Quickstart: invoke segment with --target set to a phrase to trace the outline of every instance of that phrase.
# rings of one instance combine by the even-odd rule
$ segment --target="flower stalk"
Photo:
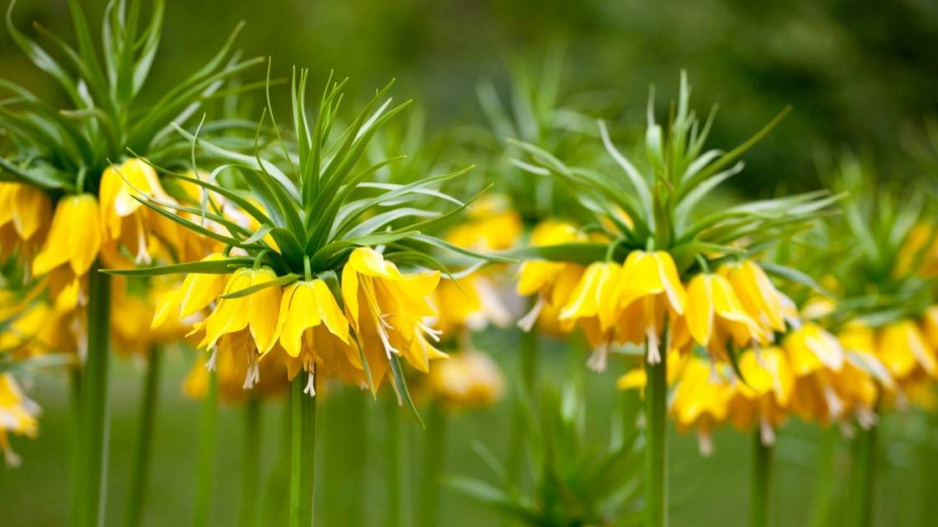
[[[667,457],[667,424],[666,420],[667,402],[667,361],[664,360],[656,364],[646,360],[645,367],[647,382],[645,404],[646,435],[645,462],[646,475],[645,482],[645,494],[646,498],[645,523],[646,527],[664,527],[668,526]]]
[[[750,499],[750,527],[768,527],[770,510],[774,451],[773,446],[764,443],[761,432],[758,428],[753,434],[753,448],[751,494]]]
[[[105,522],[109,432],[109,400],[110,318],[111,278],[99,272],[96,264],[89,273],[89,283],[87,315],[87,354],[82,382],[81,433],[81,449],[79,463],[82,487],[78,504],[80,511],[79,519],[81,527],[102,527]]]
[[[851,497],[852,502],[849,510],[854,514],[854,521],[849,524],[859,527],[871,527],[873,519],[878,437],[878,426],[873,426],[865,430],[858,430],[853,446],[853,467]]]
[[[163,350],[158,347],[154,347],[147,358],[146,363],[146,374],[139,412],[138,434],[131,474],[129,494],[126,504],[125,517],[125,527],[132,527],[140,525],[146,500],[146,490],[152,463],[152,449],[157,405],[162,366]]]
[[[316,398],[303,393],[307,382],[301,375],[292,381],[292,417],[291,446],[292,456],[291,463],[289,521],[289,527],[311,527],[313,524],[315,440]]]

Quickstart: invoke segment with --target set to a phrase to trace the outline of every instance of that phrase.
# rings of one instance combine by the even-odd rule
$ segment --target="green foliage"
[[[172,132],[172,123],[184,124],[207,101],[215,96],[226,81],[257,65],[260,59],[241,60],[232,51],[234,39],[240,28],[236,29],[221,50],[197,72],[166,90],[161,98],[153,104],[140,104],[137,97],[147,81],[159,46],[164,14],[164,0],[154,0],[150,21],[144,25],[141,19],[142,1],[111,0],[106,7],[102,24],[102,47],[96,50],[80,1],[68,0],[77,42],[75,47],[37,24],[37,31],[51,42],[48,51],[17,28],[13,21],[14,0],[7,11],[6,27],[16,44],[39,69],[48,74],[65,95],[71,108],[64,110],[42,100],[24,88],[8,80],[0,80],[0,87],[13,94],[0,102],[0,123],[16,145],[12,156],[0,159],[0,180],[24,182],[51,190],[76,193],[97,191],[98,179],[107,166],[126,157],[130,151],[143,155],[174,150],[168,146],[180,141],[178,135]],[[160,156],[153,160],[172,165],[179,160]]]
[[[556,177],[567,184],[576,194],[582,207],[596,217],[592,229],[601,231],[609,240],[607,254],[621,261],[627,252],[637,249],[669,250],[682,272],[692,271],[701,261],[718,264],[721,259],[742,257],[761,251],[770,243],[816,218],[839,198],[822,191],[781,198],[752,201],[712,211],[705,206],[719,185],[742,171],[743,164],[740,158],[773,128],[788,111],[783,112],[751,138],[731,151],[704,150],[715,115],[715,108],[703,123],[689,106],[690,88],[683,74],[679,100],[671,106],[670,118],[664,126],[657,123],[654,113],[653,98],[649,101],[644,146],[647,158],[644,172],[637,167],[616,148],[604,123],[599,121],[599,132],[608,153],[618,166],[620,176],[591,168],[571,167],[549,152],[531,143],[517,142],[532,161],[516,160],[515,164],[536,175]],[[546,248],[542,257],[550,259]]]
[[[611,437],[607,446],[597,442],[595,433],[586,429],[586,402],[581,383],[569,382],[561,392],[545,388],[539,402],[539,415],[529,400],[523,398],[520,405],[525,422],[524,444],[531,457],[530,473],[533,489],[529,495],[521,487],[508,487],[462,476],[450,477],[449,484],[454,490],[525,525],[541,527],[558,527],[618,525],[637,523],[640,519],[641,444],[638,431],[631,423],[614,422]],[[477,453],[499,481],[505,481],[506,467],[493,453],[480,444],[476,446]]]

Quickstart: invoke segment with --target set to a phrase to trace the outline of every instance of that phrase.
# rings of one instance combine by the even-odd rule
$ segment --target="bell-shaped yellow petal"
[[[838,339],[814,323],[806,323],[800,328],[788,334],[783,342],[783,346],[788,355],[794,374],[799,377],[805,376],[824,368],[833,371],[839,371],[843,366],[845,359],[844,350]]]
[[[670,309],[679,315],[684,313],[686,298],[685,290],[680,281],[675,264],[669,253],[662,251],[649,252],[639,251],[632,251],[624,263],[617,296],[621,307],[625,307],[644,297],[664,294]]]
[[[283,290],[278,325],[281,345],[291,357],[299,357],[301,350],[303,333],[307,330],[319,325],[321,321],[312,282],[295,282]]]
[[[266,354],[277,341],[277,330],[282,292],[281,286],[266,287],[247,296],[249,300],[248,307],[248,314],[250,331],[260,354]],[[269,269],[258,269],[251,272],[251,285],[256,286],[264,284],[277,279],[277,275]]]
[[[752,261],[746,260],[741,263],[725,266],[719,270],[721,274],[727,277],[746,312],[758,323],[767,329],[782,333],[785,329],[785,322],[780,294],[774,286],[762,268]]]
[[[57,205],[50,232],[42,249],[33,262],[33,271],[38,275],[46,274],[59,265],[69,263],[73,272],[79,276],[85,274],[98,255],[101,245],[100,219],[96,199],[89,194],[62,197]]]
[[[902,379],[910,375],[918,364],[930,377],[938,377],[938,360],[935,356],[935,352],[928,345],[924,336],[914,322],[905,320],[887,326],[882,329],[878,349],[878,356],[896,378]]]
[[[339,306],[333,294],[326,283],[322,280],[313,280],[312,285],[313,291],[318,312],[320,318],[331,333],[340,339],[343,343],[348,344],[350,336],[348,320]]]

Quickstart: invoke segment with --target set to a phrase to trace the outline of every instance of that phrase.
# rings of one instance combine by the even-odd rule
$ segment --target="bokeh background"
[[[918,183],[928,177],[909,158],[910,145],[938,113],[938,3],[928,0],[898,0],[860,4],[847,0],[794,0],[771,4],[738,0],[674,0],[659,2],[631,0],[394,0],[199,0],[168,0],[163,40],[146,97],[157,97],[172,79],[188,75],[213,54],[240,20],[248,22],[238,41],[246,55],[272,56],[275,75],[286,75],[292,65],[310,68],[314,87],[322,84],[330,70],[351,78],[350,91],[360,96],[396,77],[396,96],[417,99],[432,127],[484,123],[476,98],[476,85],[487,78],[504,88],[512,62],[537,61],[562,49],[566,90],[574,92],[600,91],[611,103],[614,118],[626,124],[641,124],[650,85],[655,85],[662,100],[675,95],[680,70],[688,71],[699,110],[720,103],[720,116],[712,135],[712,143],[726,148],[744,140],[790,103],[795,110],[769,138],[747,156],[748,170],[734,183],[741,192],[755,196],[771,193],[780,185],[791,191],[819,187],[815,160],[831,151],[851,150],[873,158],[886,178]],[[0,470],[0,526],[61,526],[66,519],[66,398],[64,378],[39,378],[35,392],[45,410],[39,439],[15,442],[26,463],[17,471]],[[706,460],[697,456],[694,437],[673,438],[674,526],[743,524],[746,517],[749,438],[728,431],[716,434],[717,455]],[[191,519],[199,406],[182,395],[179,386],[192,358],[182,351],[171,354],[163,384],[147,523],[154,526],[187,523]],[[917,420],[897,415],[887,423],[886,473],[877,504],[878,525],[932,525],[928,496],[907,491],[929,474],[914,451]],[[344,418],[350,395],[324,398],[320,429],[344,429],[348,440],[320,443],[319,455],[342,459],[365,455],[369,472],[365,492],[369,525],[381,525],[387,492],[382,474],[387,455],[377,447],[386,423],[377,404],[363,430]],[[777,525],[809,525],[817,466],[826,433],[794,423],[781,433],[779,448]],[[128,360],[114,367],[110,526],[120,523],[141,377],[138,365]],[[476,439],[502,453],[508,441],[507,402],[491,410],[456,416],[450,431],[449,472],[487,477],[470,448]],[[234,525],[238,495],[240,414],[231,408],[222,412],[214,518],[216,526]],[[0,29],[0,74],[52,99],[59,95],[15,46],[6,29]],[[72,34],[66,0],[20,0],[12,16],[21,29],[35,21],[71,41]],[[335,489],[342,480],[340,463],[318,475],[324,525],[344,525],[337,515],[348,489]],[[444,526],[492,525],[496,517],[462,498],[448,493],[443,504]],[[614,372],[590,378],[590,420],[600,430],[607,426]],[[518,335],[508,332],[483,336],[481,343],[512,375]],[[281,407],[274,405],[264,414],[265,469],[270,469],[281,441]],[[105,0],[81,0],[91,20],[100,20]],[[409,420],[408,452],[418,448],[421,429]],[[563,376],[563,359],[552,363],[557,379]],[[418,456],[404,452],[408,468]]]

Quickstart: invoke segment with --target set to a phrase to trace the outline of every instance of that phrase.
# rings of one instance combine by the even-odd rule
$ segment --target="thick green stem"
[[[209,373],[209,389],[202,403],[198,456],[195,511],[193,523],[195,527],[208,527],[210,517],[216,452],[217,423],[218,415],[218,372],[214,370]]]
[[[306,379],[301,375],[294,379],[292,389],[291,474],[289,527],[311,527],[313,523],[315,436],[316,402],[315,397],[305,394]]]
[[[81,501],[83,482],[81,471],[81,440],[82,436],[81,431],[82,392],[81,388],[82,378],[81,370],[76,366],[70,373],[70,407],[69,426],[70,436],[77,439],[68,442],[70,479],[69,500],[69,510],[70,526],[79,527],[81,523]]]
[[[435,527],[439,525],[440,495],[441,480],[445,464],[447,419],[445,408],[439,403],[434,403],[429,409],[426,422],[423,472],[421,478],[423,501],[422,505],[419,509],[419,527]]]
[[[854,516],[852,524],[856,527],[868,527],[872,525],[873,518],[876,471],[877,443],[878,427],[874,426],[866,430],[860,430],[854,440],[853,459],[853,473],[851,479],[853,485],[851,495],[851,505],[850,510]]]
[[[386,485],[388,494],[388,505],[386,525],[390,527],[399,527],[404,525],[403,510],[404,499],[403,494],[405,483],[403,479],[403,473],[400,410],[394,397],[385,397],[385,458],[387,465],[386,471],[387,479]]]
[[[82,384],[81,433],[81,450],[80,465],[82,486],[79,506],[81,511],[80,522],[83,527],[104,527],[105,520],[109,435],[109,402],[110,324],[111,280],[109,276],[99,272],[97,264],[89,271],[89,286],[87,316],[87,353]]]
[[[146,487],[149,479],[156,412],[163,352],[158,347],[154,347],[147,358],[145,383],[140,405],[138,433],[125,512],[125,527],[133,527],[140,525],[145,504]]]
[[[252,396],[247,400],[244,410],[244,441],[242,455],[242,479],[240,508],[238,526],[243,527],[254,527],[257,522],[257,497],[259,489],[259,481],[261,446],[261,401],[259,397]]]
[[[645,420],[646,424],[645,469],[645,523],[646,527],[664,527],[668,526],[667,457],[667,427],[666,416],[667,382],[666,361],[664,360],[654,365],[646,361],[645,368],[647,379],[645,399]]]
[[[751,494],[750,499],[750,527],[767,527],[769,523],[769,516],[772,481],[773,447],[765,444],[762,440],[761,433],[758,428],[753,435],[753,448]]]

